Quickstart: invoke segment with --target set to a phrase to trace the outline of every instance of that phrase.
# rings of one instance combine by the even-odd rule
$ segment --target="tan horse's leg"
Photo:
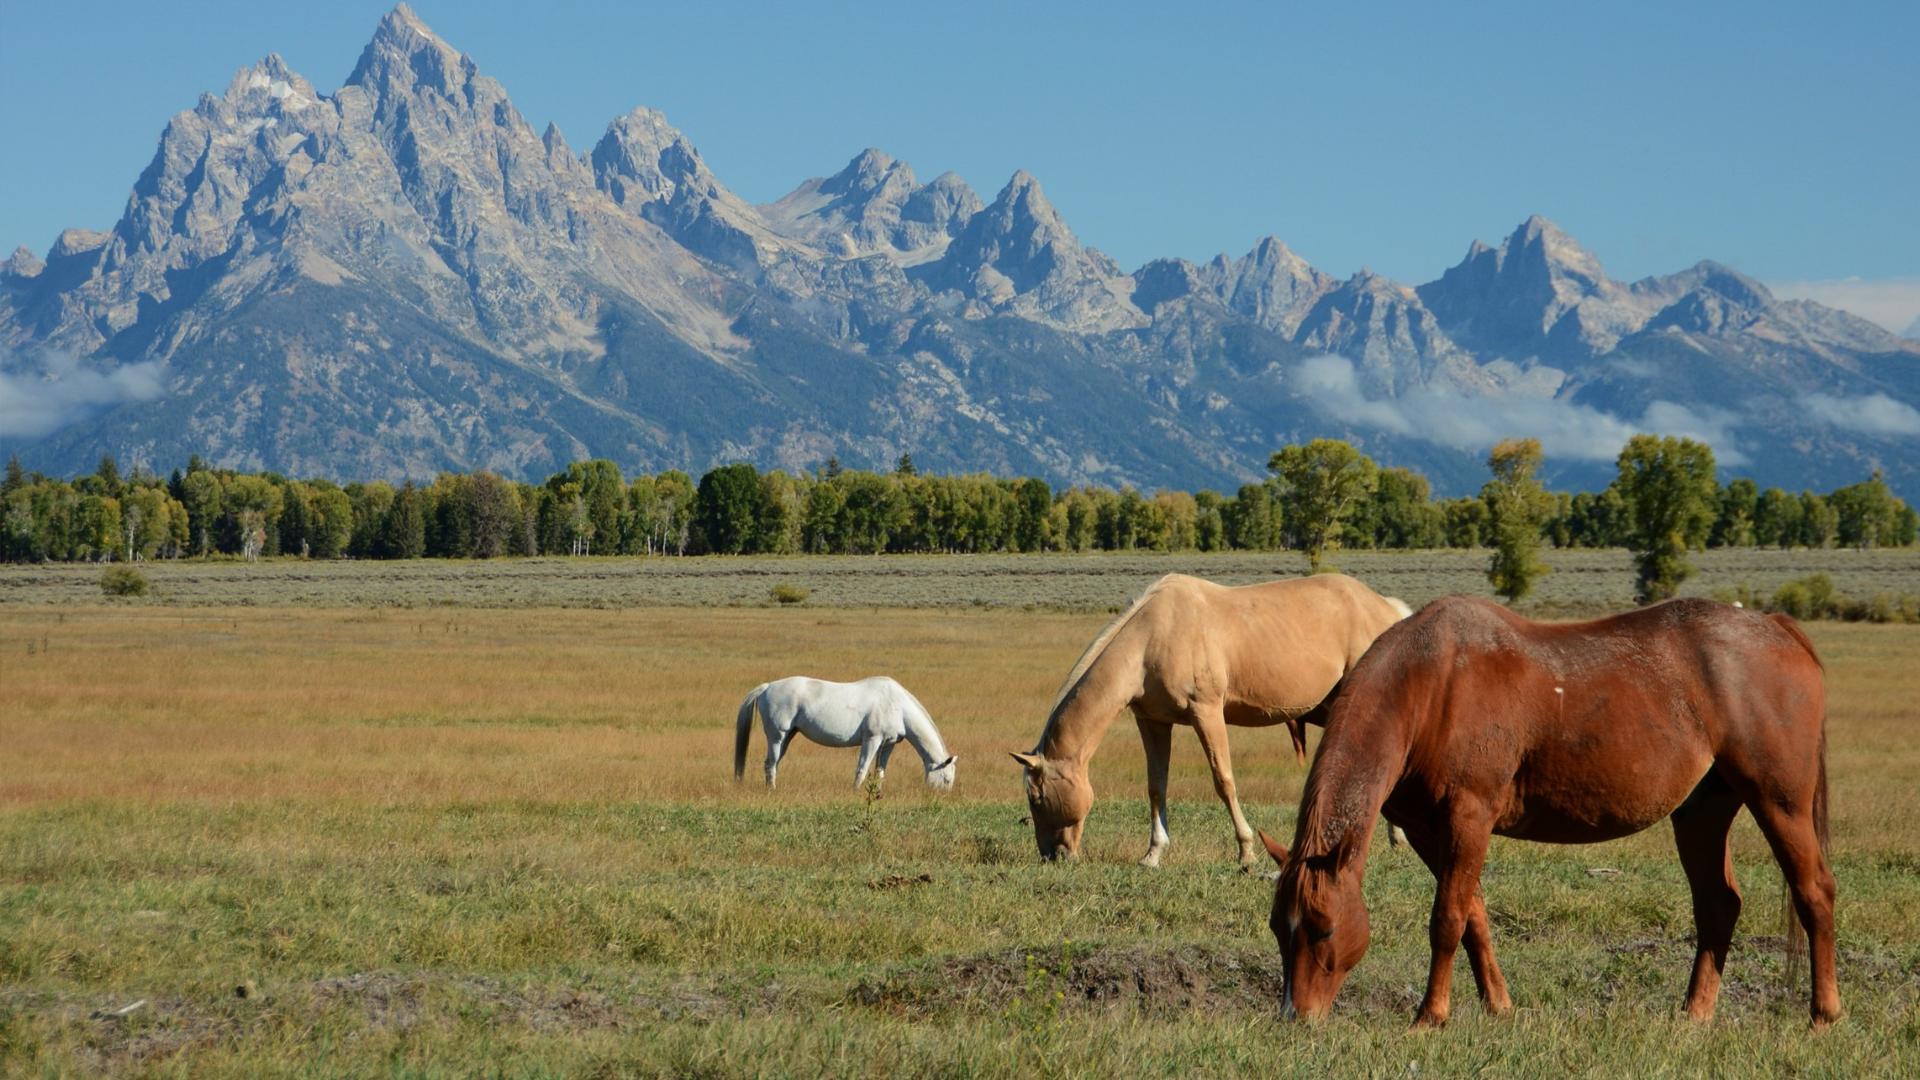
[[[1742,801],[1717,773],[1711,772],[1671,817],[1676,846],[1691,889],[1697,941],[1696,959],[1684,1007],[1690,1019],[1708,1021],[1714,1013],[1728,950],[1743,905],[1730,857],[1729,833]]]
[[[1823,1029],[1841,1016],[1835,964],[1834,907],[1837,887],[1816,833],[1811,812],[1807,809],[1789,810],[1770,800],[1751,800],[1748,805],[1781,866],[1793,898],[1794,910],[1808,935],[1812,970],[1810,1011],[1814,1028]]]
[[[1151,820],[1149,848],[1138,864],[1149,868],[1156,867],[1170,840],[1166,821],[1167,789],[1171,747],[1172,725],[1135,714],[1145,750]]]
[[[1482,1005],[1491,1014],[1498,1015],[1508,1013],[1512,1007],[1510,995],[1493,951],[1490,922],[1476,874],[1467,917],[1460,939],[1466,948],[1470,965]],[[1439,882],[1441,876],[1441,851],[1430,838],[1409,836],[1408,841]],[[1451,964],[1449,960],[1448,969],[1450,980]],[[1436,891],[1436,911],[1439,896]]]
[[[1223,707],[1220,703],[1196,703],[1191,706],[1193,724],[1208,760],[1216,792],[1229,811],[1239,849],[1238,861],[1243,869],[1250,869],[1255,863],[1255,833],[1245,818],[1237,799],[1237,791],[1233,775]]]

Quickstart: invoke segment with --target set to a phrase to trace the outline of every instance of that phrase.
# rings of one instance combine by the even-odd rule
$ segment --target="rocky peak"
[[[1437,281],[1418,287],[1419,296],[1453,338],[1476,351],[1517,360],[1539,357],[1565,361],[1603,353],[1645,321],[1650,311],[1631,289],[1607,277],[1597,257],[1546,218],[1534,214],[1494,249],[1476,240],[1465,258]]]
[[[1315,302],[1338,285],[1337,280],[1315,269],[1274,236],[1261,239],[1247,255],[1231,263],[1223,253],[1201,270],[1201,275],[1218,298],[1232,310],[1269,329],[1291,338]]]
[[[867,149],[832,177],[810,179],[782,199],[758,208],[762,217],[779,233],[810,243],[826,254],[850,259],[882,253],[902,265],[916,265],[940,257],[952,236],[980,206],[978,198],[958,177],[948,172],[927,185],[918,185],[910,166],[875,149]]]
[[[28,248],[23,245],[16,248],[12,255],[0,267],[0,277],[24,279],[36,277],[44,270],[45,264]]]
[[[1148,319],[1129,299],[1135,284],[1104,254],[1082,247],[1031,173],[1017,171],[991,204],[971,216],[938,262],[927,267],[922,279],[934,290],[956,290],[991,311],[1006,311],[1058,327],[1083,332],[1142,325]]]
[[[471,105],[471,84],[478,72],[474,62],[441,39],[403,2],[382,18],[372,39],[368,42],[346,84],[361,87],[377,94],[435,92],[447,98],[466,94]]]
[[[840,172],[822,182],[818,190],[828,194],[872,194],[888,187],[909,190],[917,186],[910,166],[889,156],[874,148],[868,148],[860,153]]]
[[[950,234],[956,234],[984,205],[977,195],[958,175],[949,171],[913,191],[902,208],[902,219],[932,225]]]
[[[657,110],[639,107],[613,121],[590,155],[595,184],[628,211],[664,229],[689,250],[722,265],[755,275],[786,247],[752,208],[717,180],[692,143]]]
[[[597,184],[620,204],[637,212],[641,205],[656,200],[671,201],[685,189],[696,189],[688,195],[719,186],[692,143],[658,111],[640,106],[611,122],[605,134],[590,153]]]
[[[1388,395],[1430,382],[1438,372],[1458,378],[1472,371],[1471,359],[1449,338],[1432,312],[1425,307],[1415,291],[1364,268],[1320,297],[1302,318],[1294,339],[1305,346],[1346,357],[1354,362],[1365,386]]]
[[[1135,285],[1132,297],[1133,303],[1144,312],[1154,314],[1160,306],[1194,295],[1213,297],[1216,292],[1208,278],[1209,273],[1219,273],[1222,266],[1230,267],[1221,256],[1203,270],[1180,258],[1163,258],[1150,261],[1133,274]]]

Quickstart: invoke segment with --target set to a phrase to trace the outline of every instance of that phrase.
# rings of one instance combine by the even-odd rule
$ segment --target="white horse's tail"
[[[1403,620],[1410,617],[1413,613],[1411,608],[1406,602],[1396,597],[1382,596],[1396,611],[1399,619]]]
[[[770,684],[762,683],[747,694],[738,711],[736,723],[736,737],[734,751],[734,764],[736,781],[743,779],[755,708],[761,696]]]

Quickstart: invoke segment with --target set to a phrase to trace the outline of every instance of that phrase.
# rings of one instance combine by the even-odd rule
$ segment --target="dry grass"
[[[261,1075],[302,1072],[318,1047],[336,1056],[326,1072],[662,1075],[1324,1073],[1343,1061],[1402,1076],[1417,1058],[1423,1075],[1896,1074],[1916,1064],[1920,885],[1920,628],[1825,624],[1809,628],[1828,661],[1843,989],[1853,1019],[1824,1044],[1805,1040],[1802,999],[1781,989],[1772,915],[1780,889],[1761,840],[1743,817],[1735,855],[1749,899],[1719,1026],[1701,1034],[1666,1019],[1685,982],[1690,929],[1681,874],[1664,829],[1591,849],[1496,843],[1485,884],[1521,1019],[1487,1023],[1463,1000],[1455,1029],[1425,1041],[1400,1034],[1423,972],[1431,879],[1408,858],[1378,851],[1368,879],[1376,945],[1345,991],[1341,1020],[1312,1032],[1268,1022],[1272,955],[1262,882],[1232,872],[1230,836],[1192,737],[1175,739],[1173,849],[1159,874],[1129,865],[1145,844],[1144,761],[1131,723],[1119,721],[1095,762],[1097,804],[1082,866],[1037,867],[1009,749],[1031,747],[1059,678],[1108,616],[993,609],[634,608],[629,610],[189,608],[102,603],[0,610],[0,1064],[121,1074]],[[744,786],[731,778],[732,716],[746,688],[801,671],[831,678],[893,673],[925,700],[962,763],[951,797],[927,794],[904,747],[877,807],[851,790],[852,752],[797,745],[773,794],[757,783],[758,732]],[[1255,821],[1284,828],[1304,777],[1281,731],[1235,731],[1236,772]],[[132,1021],[90,1019],[91,1011],[142,996],[153,1003]],[[237,1001],[231,987],[250,979],[264,989]]]
[[[276,610],[176,611],[98,606],[75,610],[13,610],[0,620],[0,705],[12,767],[0,775],[0,805],[22,806],[83,800],[474,802],[673,801],[759,805],[760,733],[752,735],[747,786],[731,782],[732,717],[745,688],[788,673],[842,679],[892,673],[925,700],[963,764],[953,799],[1005,801],[1015,789],[1005,751],[1031,747],[1059,678],[1108,616],[1052,613],[686,609],[393,612]],[[1829,623],[1811,628],[1829,663],[1834,773],[1842,835],[1889,839],[1897,822],[1920,820],[1920,742],[1914,735],[1920,631]],[[1248,803],[1287,803],[1297,798],[1302,774],[1278,730],[1235,731],[1236,772]],[[853,754],[801,743],[782,767],[782,805],[848,798]],[[1101,793],[1139,795],[1145,762],[1131,724],[1121,718],[1094,764]],[[1195,746],[1177,740],[1174,798],[1210,802],[1211,784]],[[911,751],[902,748],[891,777],[896,795],[917,782]]]

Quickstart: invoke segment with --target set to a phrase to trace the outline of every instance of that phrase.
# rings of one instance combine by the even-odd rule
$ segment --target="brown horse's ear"
[[[1259,830],[1259,836],[1268,853],[1278,865],[1284,867],[1289,855],[1288,850],[1263,832]]]
[[[1034,753],[1010,752],[1010,756],[1024,767],[1029,769],[1038,770],[1043,766],[1045,760],[1041,755]]]

